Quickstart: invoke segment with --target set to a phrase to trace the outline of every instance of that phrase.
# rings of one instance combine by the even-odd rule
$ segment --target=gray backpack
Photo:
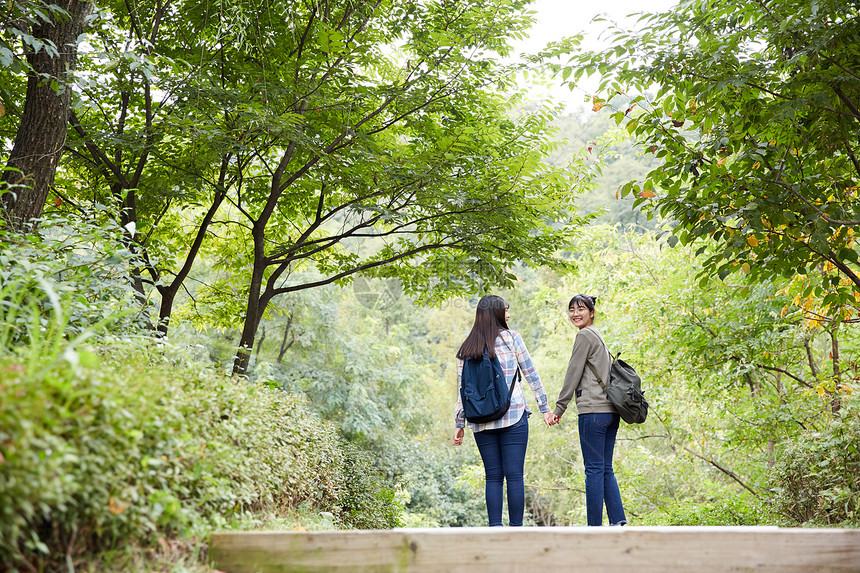
[[[641,379],[632,366],[619,358],[620,354],[613,357],[610,351],[611,364],[608,385],[605,384],[590,361],[587,364],[610,401],[624,421],[631,424],[643,423],[646,419],[649,406],[641,389]]]

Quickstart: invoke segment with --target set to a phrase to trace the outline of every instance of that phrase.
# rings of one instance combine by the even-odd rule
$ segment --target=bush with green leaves
[[[402,488],[406,496],[407,519],[410,526],[443,527],[465,527],[486,525],[486,512],[483,493],[483,482],[481,482],[481,495],[476,496],[473,490],[463,478],[470,466],[480,466],[480,459],[474,443],[458,448],[453,447],[447,439],[443,440],[435,436],[411,437],[399,432],[390,432],[376,442],[374,450],[376,464],[388,479]]]
[[[163,535],[205,533],[210,527],[223,527],[250,514],[287,512],[301,503],[332,514],[340,527],[390,527],[398,524],[399,509],[392,492],[381,486],[359,454],[345,447],[333,426],[310,412],[300,398],[260,385],[253,385],[177,360],[170,362],[158,347],[114,348],[103,359],[82,350],[76,365],[62,360],[33,370],[9,355],[0,361],[0,393],[13,398],[0,404],[0,556],[6,564],[53,559],[59,555],[76,556],[130,542],[146,543]]]
[[[662,506],[657,511],[643,516],[637,521],[637,525],[707,526],[751,526],[772,524],[772,514],[761,501],[746,493],[739,494],[723,491],[718,496],[704,500],[702,495],[680,499]]]
[[[127,335],[144,331],[148,326],[147,307],[137,296],[128,279],[128,271],[135,263],[135,256],[121,243],[121,230],[111,224],[98,224],[93,220],[71,221],[58,217],[43,221],[37,230],[25,236],[8,234],[0,227],[0,315],[4,319],[0,325],[0,348],[10,350],[16,347],[28,348],[45,340],[57,341],[79,337],[85,332],[89,336],[102,334],[101,325],[114,322],[113,332]]]
[[[811,429],[788,445],[775,466],[772,479],[773,505],[776,511],[791,523],[819,526],[833,526],[860,527],[860,398],[858,385],[845,387],[845,398],[840,409],[818,428]]]

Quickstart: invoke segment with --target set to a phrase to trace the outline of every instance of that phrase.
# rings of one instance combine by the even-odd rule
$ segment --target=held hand
[[[560,422],[560,418],[552,412],[547,412],[543,414],[544,421],[547,427],[550,427]]]
[[[464,436],[464,428],[456,428],[454,433],[453,440],[453,445],[457,446],[462,445]]]

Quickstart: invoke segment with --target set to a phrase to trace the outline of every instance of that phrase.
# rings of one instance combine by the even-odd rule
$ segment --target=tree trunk
[[[265,260],[263,243],[264,235],[258,226],[253,231],[255,248],[254,263],[249,288],[245,320],[233,368],[233,375],[246,375],[258,328],[269,299],[262,297],[264,273],[267,265]]]
[[[812,376],[816,380],[818,376],[818,373],[813,356],[810,344],[810,339],[804,336],[804,346],[806,351],[807,357],[808,362]]]
[[[234,361],[233,374],[243,376],[247,374],[251,353],[255,342],[256,334],[264,308],[259,302],[259,296],[250,296],[243,329],[237,350],[236,357]]]
[[[290,332],[293,320],[293,314],[290,314],[288,318],[286,328],[285,326],[283,338],[281,342],[278,356],[277,361],[278,364],[282,363],[284,355],[288,349],[292,346],[296,339],[294,334],[291,341],[287,344],[287,339]]]
[[[156,331],[161,338],[167,335],[172,310],[178,289],[169,288],[163,287],[165,288],[158,288],[158,290],[161,295],[161,303],[159,309],[159,319],[156,327]]]
[[[173,306],[179,290],[189,274],[198,255],[209,227],[217,212],[226,196],[226,189],[225,184],[227,168],[230,158],[228,157],[222,160],[222,168],[218,186],[210,206],[197,228],[196,235],[189,249],[182,267],[176,273],[172,282],[168,285],[160,285],[156,287],[161,297],[161,301],[157,331],[162,336],[167,336]],[[162,275],[153,265],[149,265],[154,283],[158,282]]]
[[[6,166],[14,169],[3,172],[2,179],[10,193],[3,194],[0,209],[12,228],[26,233],[31,219],[41,217],[65,141],[72,93],[68,83],[75,68],[77,56],[77,39],[84,29],[84,23],[92,8],[92,3],[75,0],[58,0],[57,4],[69,13],[69,19],[55,15],[52,23],[42,23],[32,29],[33,37],[55,47],[60,54],[53,55],[43,48],[36,53],[30,52],[27,58],[32,69],[29,75],[23,116]]]
[[[257,358],[258,361],[261,348],[262,345],[266,337],[266,330],[263,326],[261,335],[258,341],[257,342],[257,346],[256,350],[255,355]]]
[[[830,407],[833,413],[839,412],[841,405],[841,391],[839,357],[838,329],[841,323],[839,316],[842,310],[840,307],[836,312],[833,325],[829,332],[831,337],[831,356],[833,367],[834,387],[834,391],[831,396]]]

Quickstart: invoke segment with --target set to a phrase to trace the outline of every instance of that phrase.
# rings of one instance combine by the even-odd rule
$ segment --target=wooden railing
[[[216,569],[229,573],[341,572],[432,573],[437,572],[490,573],[518,572],[553,573],[580,571],[585,573],[744,572],[799,573],[821,572],[860,573],[860,529],[808,529],[765,527],[541,527],[509,528],[486,528],[400,529],[377,531],[280,532],[222,532],[212,534],[210,541],[210,561]]]

